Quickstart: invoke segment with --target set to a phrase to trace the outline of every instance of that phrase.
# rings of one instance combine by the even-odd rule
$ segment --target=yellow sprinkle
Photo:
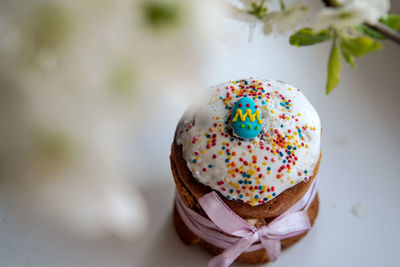
[[[201,153],[204,154],[207,152],[203,149],[202,151],[201,149]]]
[[[289,91],[293,90],[291,89],[293,88],[288,88]]]
[[[291,179],[290,184],[294,184],[294,181],[292,180]]]
[[[224,150],[220,150],[219,153],[221,155],[223,155],[224,152],[222,151]]]
[[[263,166],[266,166],[267,164],[267,162],[262,162]]]
[[[219,117],[217,115],[216,120],[219,120]]]

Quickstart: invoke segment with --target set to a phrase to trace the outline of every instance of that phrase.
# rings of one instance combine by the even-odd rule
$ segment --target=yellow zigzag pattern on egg
[[[257,109],[254,113],[255,114],[252,114],[250,109],[246,109],[246,112],[243,114],[241,109],[237,109],[236,113],[232,121],[232,122],[236,122],[239,116],[241,121],[245,121],[247,116],[249,117],[250,122],[253,122],[257,117],[257,120],[258,124],[262,124],[262,120],[260,116],[260,110]]]

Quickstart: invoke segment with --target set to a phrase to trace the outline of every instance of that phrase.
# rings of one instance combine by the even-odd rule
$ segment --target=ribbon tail
[[[281,245],[280,240],[278,240],[268,239],[267,237],[263,236],[261,238],[261,242],[266,251],[271,262],[272,262],[276,261],[280,253],[281,249]]]
[[[257,240],[258,236],[257,234],[253,234],[252,236],[246,237],[241,238],[230,247],[226,249],[225,250],[225,251],[217,256],[216,256],[209,261],[208,266],[209,267],[226,267],[233,263],[234,260]]]

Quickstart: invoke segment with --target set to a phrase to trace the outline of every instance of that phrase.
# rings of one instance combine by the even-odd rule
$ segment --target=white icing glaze
[[[196,179],[200,182],[211,187],[229,199],[236,200],[241,200],[252,205],[262,204],[272,199],[285,190],[303,181],[307,181],[312,175],[320,155],[320,142],[321,128],[319,116],[313,107],[302,93],[295,87],[279,81],[269,80],[259,80],[252,78],[248,79],[219,84],[210,88],[206,100],[201,100],[186,111],[178,125],[177,143],[183,146],[183,154],[189,168]],[[232,135],[230,120],[235,102],[244,96],[251,97],[259,107],[263,121],[263,131],[256,138],[249,140],[244,140]],[[257,96],[248,96],[255,93]]]

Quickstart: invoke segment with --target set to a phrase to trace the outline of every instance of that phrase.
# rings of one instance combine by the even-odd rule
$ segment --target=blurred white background
[[[398,154],[400,150],[400,109],[399,105],[400,93],[398,79],[400,64],[400,47],[389,41],[384,42],[384,50],[364,57],[357,60],[358,69],[354,70],[343,63],[340,85],[328,97],[325,93],[326,65],[330,44],[326,43],[311,47],[299,48],[288,45],[288,36],[264,36],[260,28],[256,28],[252,42],[248,41],[249,33],[247,25],[218,16],[210,11],[209,18],[220,26],[214,28],[210,22],[203,31],[213,35],[201,37],[202,43],[194,49],[197,60],[193,62],[195,75],[184,77],[187,73],[182,73],[182,87],[193,82],[192,88],[173,88],[167,78],[151,77],[151,69],[147,77],[149,103],[143,103],[153,114],[151,119],[142,120],[135,125],[131,140],[125,147],[129,152],[128,171],[134,177],[137,189],[143,197],[148,211],[148,230],[134,241],[122,240],[113,235],[97,239],[88,239],[69,231],[63,231],[56,225],[44,223],[42,217],[28,212],[21,212],[20,206],[9,200],[14,191],[4,192],[4,186],[0,198],[0,267],[28,266],[49,267],[79,266],[92,267],[112,266],[116,267],[135,266],[205,266],[211,257],[199,247],[186,247],[174,232],[171,216],[174,192],[174,185],[169,166],[169,152],[176,124],[185,109],[195,97],[199,90],[220,82],[252,76],[282,80],[301,88],[320,115],[323,128],[322,150],[323,160],[319,174],[320,212],[315,226],[301,243],[282,253],[278,261],[268,266],[396,266],[398,261],[396,254],[399,248],[400,233],[398,226],[400,215],[398,189],[400,185],[400,167]],[[392,0],[392,12],[400,13],[400,2]],[[165,90],[157,90],[156,96],[152,95],[153,86],[160,88],[165,80]],[[318,0],[310,4],[316,8],[322,5]],[[183,67],[192,65],[184,61]]]

